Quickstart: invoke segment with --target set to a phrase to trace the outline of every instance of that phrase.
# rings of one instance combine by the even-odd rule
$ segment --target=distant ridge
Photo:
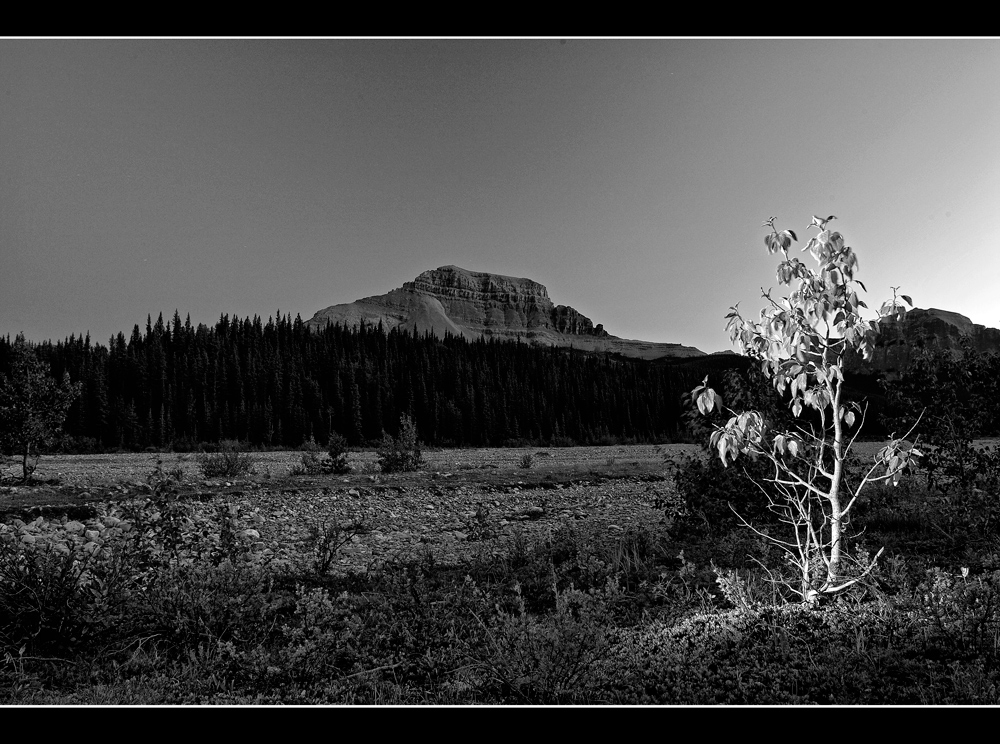
[[[913,308],[900,320],[888,319],[882,322],[880,334],[871,361],[865,362],[858,358],[852,360],[852,366],[864,372],[880,372],[892,375],[900,372],[907,368],[920,347],[949,349],[955,351],[961,349],[961,337],[966,337],[971,341],[973,348],[981,352],[1000,351],[1000,329],[975,324],[967,317],[956,312],[932,308],[927,309]]]
[[[443,338],[447,332],[471,340],[484,338],[521,339],[542,345],[566,347],[648,360],[705,356],[701,350],[679,344],[622,339],[608,334],[601,324],[594,325],[591,320],[571,307],[553,304],[544,285],[529,279],[472,271],[450,265],[423,272],[412,281],[385,294],[331,306],[317,312],[305,325],[318,330],[335,323],[348,326],[381,323],[386,330],[396,328],[421,333],[428,331]]]

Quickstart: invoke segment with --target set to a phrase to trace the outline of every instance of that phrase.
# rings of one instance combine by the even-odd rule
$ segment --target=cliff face
[[[970,319],[958,313],[933,308],[927,309],[913,308],[899,321],[892,320],[884,321],[872,360],[868,362],[855,362],[863,372],[881,371],[891,375],[905,369],[919,348],[924,347],[960,350],[962,336],[968,337],[976,349],[981,352],[1000,351],[1000,330],[972,323]]]
[[[414,281],[404,283],[403,289],[438,300],[452,321],[470,330],[487,335],[513,336],[550,331],[572,335],[607,336],[603,329],[597,330],[590,320],[570,307],[553,305],[544,286],[532,280],[464,270],[454,266],[447,266],[421,273]]]
[[[387,330],[397,327],[407,330],[428,331],[443,337],[446,332],[472,340],[485,337],[520,338],[545,345],[570,346],[586,350],[608,352],[649,359],[671,356],[698,356],[704,352],[677,344],[633,341],[610,336],[603,328],[571,307],[553,304],[545,286],[529,279],[469,271],[452,265],[421,273],[416,279],[389,293],[327,308],[318,312],[306,325],[319,330],[329,323],[356,325],[363,322],[375,325],[381,322]]]

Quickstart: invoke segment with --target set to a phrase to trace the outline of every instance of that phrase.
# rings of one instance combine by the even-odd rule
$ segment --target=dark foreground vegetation
[[[432,545],[346,568],[337,559],[365,525],[347,520],[315,524],[297,559],[280,561],[254,547],[263,526],[219,497],[191,496],[179,474],[158,467],[142,490],[87,512],[4,519],[0,541],[0,701],[20,704],[996,704],[1000,679],[1000,505],[986,473],[966,490],[927,485],[924,475],[873,489],[850,527],[864,533],[857,550],[886,549],[875,573],[818,608],[788,602],[786,565],[770,543],[738,525],[727,501],[777,535],[744,473],[701,457],[664,461],[659,521],[620,532],[598,518],[550,524],[545,533],[501,532],[494,516],[479,511],[466,528],[469,548],[460,560],[441,561]],[[609,462],[592,467],[600,476],[591,487],[606,490],[637,475],[634,466]],[[538,464],[491,472],[494,485],[522,483]],[[304,477],[298,474],[267,487],[275,500]],[[314,498],[331,498],[350,486],[331,478]],[[433,482],[434,472],[416,472],[405,483]],[[486,494],[484,483],[470,478],[468,487]]]

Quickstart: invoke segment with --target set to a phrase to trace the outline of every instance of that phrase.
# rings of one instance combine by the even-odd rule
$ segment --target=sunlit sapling
[[[882,318],[903,316],[903,301],[912,306],[910,297],[895,295],[881,306],[876,320],[866,322],[860,314],[864,305],[854,287],[866,288],[854,275],[858,268],[857,258],[840,233],[826,229],[830,219],[814,216],[811,225],[820,231],[803,246],[819,265],[815,271],[787,252],[797,237],[792,230],[776,231],[773,217],[762,224],[771,230],[764,240],[769,253],[783,255],[777,269],[777,282],[794,287],[788,296],[775,301],[770,291],[761,290],[767,305],[761,310],[759,323],[744,318],[736,305],[729,310],[727,329],[746,355],[760,362],[762,371],[788,403],[796,422],[790,430],[779,430],[758,411],[737,412],[724,408],[733,416],[722,426],[716,426],[710,440],[725,466],[742,454],[768,459],[774,472],[760,487],[768,499],[768,508],[793,530],[791,541],[764,536],[784,550],[799,576],[789,587],[809,603],[844,589],[871,572],[882,550],[872,560],[852,561],[846,551],[844,530],[852,507],[866,484],[890,479],[894,486],[919,452],[907,439],[917,424],[900,439],[893,435],[855,487],[846,482],[845,461],[864,422],[865,408],[843,399],[844,363],[851,352],[870,360]],[[708,377],[691,393],[702,415],[724,406],[721,398],[708,384]],[[743,525],[757,530],[741,518]]]

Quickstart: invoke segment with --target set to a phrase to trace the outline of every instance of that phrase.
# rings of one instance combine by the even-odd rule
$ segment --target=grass
[[[346,572],[337,560],[354,536],[370,528],[361,521],[322,522],[302,513],[302,559],[282,562],[260,552],[255,514],[233,508],[222,495],[207,504],[188,498],[163,470],[146,495],[73,519],[53,514],[29,520],[7,517],[0,539],[0,704],[390,704],[520,705],[589,704],[995,704],[1000,694],[1000,543],[994,528],[1000,503],[995,494],[969,494],[961,500],[924,490],[917,479],[870,492],[851,527],[865,530],[862,547],[888,547],[873,579],[815,610],[784,603],[766,573],[780,573],[782,564],[745,530],[687,520],[677,499],[662,504],[663,522],[615,530],[599,518],[550,524],[548,530],[498,530],[498,517],[485,509],[477,514],[474,549],[446,564],[427,546]],[[455,471],[448,481],[477,495],[500,482],[586,482],[598,494],[617,478],[663,478],[653,467],[618,453],[579,467],[535,455],[532,466]],[[387,482],[435,486],[446,480],[428,472],[385,476]],[[366,480],[357,473],[345,485]]]

